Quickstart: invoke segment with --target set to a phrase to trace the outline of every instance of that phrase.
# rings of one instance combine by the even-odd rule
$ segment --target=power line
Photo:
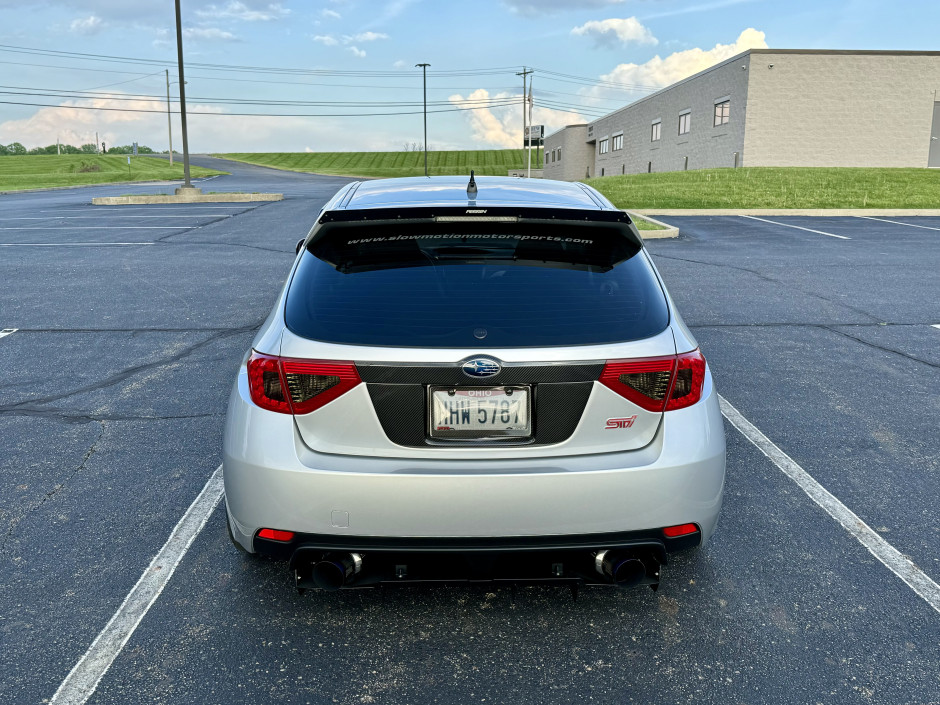
[[[422,114],[422,110],[412,111],[341,113],[245,113],[193,111],[186,110],[188,115],[205,115],[217,117],[361,117],[384,116],[411,115]],[[165,109],[115,108],[96,106],[68,105],[55,105],[15,101],[0,101],[0,104],[28,106],[72,110],[77,109],[116,112],[155,113],[165,114]],[[486,106],[463,107],[455,106],[449,109],[429,110],[428,113],[441,113],[487,109],[491,107],[502,107],[518,104],[517,100]]]

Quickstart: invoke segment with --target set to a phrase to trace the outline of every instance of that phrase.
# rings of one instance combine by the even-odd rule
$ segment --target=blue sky
[[[940,22],[940,3],[932,0],[506,0],[451,2],[426,0],[182,0],[191,151],[283,151],[398,150],[422,141],[420,62],[428,62],[429,140],[430,149],[495,148],[519,145],[522,125],[520,69],[534,66],[534,121],[550,131],[569,123],[590,120],[750,47],[790,48],[935,50]],[[109,144],[139,143],[167,149],[165,68],[176,78],[173,0],[0,0],[0,144],[18,141],[30,147],[62,141],[77,144],[93,141],[95,132]],[[179,148],[179,120],[173,115],[174,145]]]

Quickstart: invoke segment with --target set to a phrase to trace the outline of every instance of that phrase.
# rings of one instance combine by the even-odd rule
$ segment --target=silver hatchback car
[[[725,435],[716,392],[706,360],[676,310],[633,222],[596,191],[584,184],[470,176],[391,179],[349,184],[327,202],[303,241],[281,294],[243,361],[230,399],[224,437],[224,486],[231,540],[248,552],[286,559],[300,590],[428,581],[504,580],[656,587],[669,553],[703,545],[716,528],[725,476]]]

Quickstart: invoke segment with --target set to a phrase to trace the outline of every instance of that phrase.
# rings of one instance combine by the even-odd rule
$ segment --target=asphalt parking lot
[[[89,703],[605,703],[940,703],[940,595],[933,595],[940,573],[940,218],[733,217],[663,217],[682,230],[678,240],[651,240],[648,247],[707,357],[725,401],[864,524],[841,525],[837,508],[823,508],[739,430],[727,425],[729,461],[725,503],[718,532],[707,548],[669,563],[660,591],[583,590],[575,602],[568,590],[539,587],[418,588],[297,595],[284,564],[243,557],[227,541],[223,508],[217,507],[123,647],[113,649]],[[220,463],[221,430],[230,383],[255,330],[268,313],[295,253],[321,204],[347,180],[233,165],[206,190],[283,191],[284,202],[92,208],[90,198],[158,188],[117,186],[0,196],[0,438],[0,703],[47,703],[103,630]],[[927,581],[910,585],[859,541],[863,525],[921,570]]]

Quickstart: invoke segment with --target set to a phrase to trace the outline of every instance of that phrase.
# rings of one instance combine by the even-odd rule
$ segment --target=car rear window
[[[413,222],[334,226],[304,252],[289,288],[286,304],[286,326],[297,335],[326,342],[376,346],[438,347],[538,347],[611,343],[645,338],[662,332],[669,323],[665,296],[640,247],[624,233],[625,224],[589,224],[565,222]]]

